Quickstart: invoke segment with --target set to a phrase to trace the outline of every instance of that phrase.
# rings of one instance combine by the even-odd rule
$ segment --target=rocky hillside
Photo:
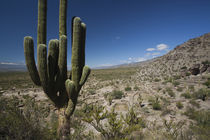
[[[191,39],[186,42],[182,44],[177,46],[176,48],[165,55],[143,63],[139,63],[138,78],[142,79],[140,80],[145,80],[145,78],[152,78],[156,77],[163,78],[167,76],[175,75],[180,76],[184,76],[191,75],[191,74],[195,75],[206,72],[210,72],[210,32],[199,37]]]

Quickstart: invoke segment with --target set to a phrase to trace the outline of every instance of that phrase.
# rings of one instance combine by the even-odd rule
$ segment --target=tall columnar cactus
[[[35,63],[34,54],[34,43],[32,37],[28,36],[24,37],[24,51],[27,68],[32,80],[36,85],[41,86],[48,97],[53,102],[55,106],[59,111],[59,122],[58,133],[61,139],[66,139],[70,133],[70,117],[73,113],[76,105],[78,96],[81,88],[86,81],[90,73],[90,68],[87,66],[85,66],[85,47],[86,25],[82,23],[79,17],[74,17],[72,23],[72,59],[71,61],[72,65],[72,69],[69,78],[67,78],[67,43],[66,30],[67,0],[60,0],[59,21],[59,40],[50,40],[48,46],[48,52],[47,54],[46,37],[46,22],[47,16],[46,12],[47,8],[47,0],[39,0],[38,17],[37,49],[38,71]]]

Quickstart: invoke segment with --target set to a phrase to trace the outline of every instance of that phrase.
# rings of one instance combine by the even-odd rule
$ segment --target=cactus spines
[[[28,37],[28,36],[24,38],[24,49],[26,64],[30,75],[32,80],[36,85],[41,86],[46,94],[49,98],[59,110],[59,122],[58,133],[61,139],[67,139],[70,132],[70,117],[74,112],[80,90],[86,81],[90,73],[90,68],[87,66],[85,66],[85,46],[86,28],[86,24],[82,23],[79,17],[74,17],[72,23],[72,57],[71,61],[72,65],[72,69],[70,73],[69,79],[67,79],[67,45],[66,26],[67,4],[67,0],[60,0],[59,21],[59,40],[50,40],[48,47],[48,51],[47,53],[46,38],[46,32],[47,0],[39,0],[38,8],[39,12],[38,13],[37,48],[38,70],[37,70],[34,57],[34,45],[32,37]]]

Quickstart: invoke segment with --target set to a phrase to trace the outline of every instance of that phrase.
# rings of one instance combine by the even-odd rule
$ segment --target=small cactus
[[[76,105],[78,96],[81,88],[86,81],[90,73],[90,68],[87,66],[85,66],[85,47],[86,25],[82,23],[79,17],[74,17],[72,21],[72,35],[72,59],[71,61],[72,65],[72,69],[69,78],[67,78],[67,37],[66,26],[67,4],[67,0],[60,0],[59,21],[59,40],[50,40],[48,47],[48,54],[47,51],[46,38],[47,0],[39,0],[38,16],[37,45],[37,49],[38,71],[35,63],[34,54],[34,43],[32,37],[26,36],[24,39],[24,51],[26,63],[28,70],[30,76],[33,82],[38,86],[42,86],[43,90],[49,98],[59,110],[59,123],[58,132],[61,139],[66,139],[70,133],[70,117],[73,113]]]

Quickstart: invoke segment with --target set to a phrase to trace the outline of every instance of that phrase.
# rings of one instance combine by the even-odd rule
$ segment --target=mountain
[[[177,75],[178,76],[184,76],[192,74],[195,75],[205,72],[210,72],[210,32],[199,37],[191,39],[184,43],[175,47],[175,49],[167,53],[167,54],[151,60],[139,63],[134,64],[133,66],[138,66],[138,76],[140,79],[149,78],[159,77],[161,78],[169,76]]]
[[[23,64],[8,63],[1,62],[0,65],[0,72],[15,71],[26,71],[27,70],[25,65]]]

